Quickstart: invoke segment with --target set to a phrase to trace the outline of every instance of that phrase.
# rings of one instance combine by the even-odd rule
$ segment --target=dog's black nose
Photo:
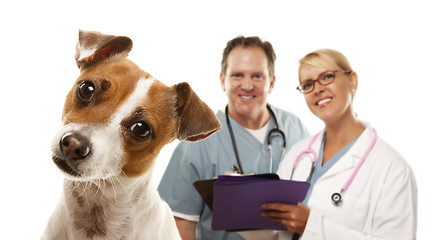
[[[88,141],[82,136],[78,134],[74,133],[67,133],[61,138],[60,143],[60,148],[64,155],[70,159],[73,160],[77,160],[84,159],[90,153],[90,149],[88,145]]]

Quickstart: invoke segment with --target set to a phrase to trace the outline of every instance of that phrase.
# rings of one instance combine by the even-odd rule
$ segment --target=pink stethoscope
[[[342,195],[347,189],[353,180],[368,155],[372,149],[377,140],[377,134],[376,130],[372,127],[373,134],[374,132],[373,138],[371,142],[366,150],[362,156],[359,162],[345,184],[343,186],[339,193],[332,194],[331,199],[334,204],[338,206],[342,201]],[[316,134],[311,141],[308,146],[305,150],[299,153],[294,162],[291,175],[290,180],[292,180],[296,165],[302,156],[306,154],[312,154],[312,166],[308,177],[306,182],[309,182],[316,163],[317,157],[317,153],[311,148],[314,143],[321,132]]]

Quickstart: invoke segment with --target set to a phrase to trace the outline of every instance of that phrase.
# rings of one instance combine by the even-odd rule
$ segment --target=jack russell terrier
[[[151,182],[152,168],[161,148],[175,139],[191,141],[197,141],[205,138],[219,130],[221,126],[214,113],[194,92],[187,83],[181,83],[168,87],[141,69],[127,58],[132,46],[132,41],[127,37],[106,35],[98,32],[80,31],[75,59],[80,70],[80,76],[67,96],[62,115],[63,126],[52,142],[53,161],[65,175],[63,193],[63,197],[50,218],[42,238],[46,240],[117,239],[180,239],[171,210],[165,202],[161,200],[155,187]]]

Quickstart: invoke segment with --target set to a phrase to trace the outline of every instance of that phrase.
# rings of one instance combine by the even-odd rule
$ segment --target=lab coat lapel
[[[342,156],[340,160],[325,173],[320,179],[321,180],[338,174],[345,171],[349,171],[353,170],[360,160],[363,154],[367,149],[370,142],[372,138],[372,127],[366,127],[366,128],[359,138],[344,156]],[[321,140],[320,143],[321,146]]]
[[[350,151],[349,151],[334,165],[319,179],[322,180],[326,178],[330,178],[330,177],[338,174],[341,172],[348,171],[352,169],[354,169],[355,165],[358,160],[356,156],[351,153],[352,148]],[[354,145],[353,148],[355,147]]]

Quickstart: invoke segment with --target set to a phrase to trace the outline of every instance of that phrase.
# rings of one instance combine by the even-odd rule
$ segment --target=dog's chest
[[[127,193],[121,194],[111,191],[104,192],[96,186],[92,185],[84,189],[78,187],[72,190],[71,194],[67,196],[68,206],[71,217],[75,239],[128,239],[129,235],[134,235],[138,228],[136,220],[144,212],[144,208],[139,207],[141,194],[145,195],[144,191],[139,193],[137,196]]]
[[[92,238],[96,236],[105,237],[107,234],[111,220],[105,212],[105,210],[100,204],[95,204],[88,209],[78,209],[74,211],[73,216],[73,222],[75,229],[85,234],[87,238]],[[127,225],[124,222],[123,226]],[[125,228],[121,230],[125,230],[126,226]]]

